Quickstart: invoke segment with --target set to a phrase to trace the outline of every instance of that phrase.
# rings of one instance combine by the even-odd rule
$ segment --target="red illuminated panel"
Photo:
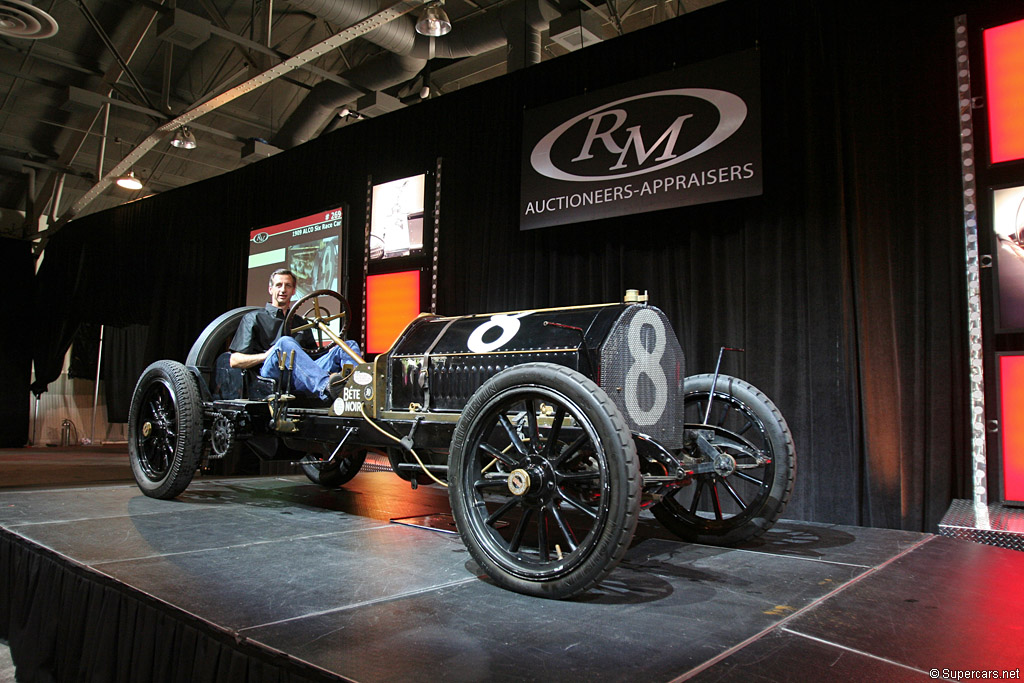
[[[1000,427],[1002,446],[1004,501],[1024,502],[1024,355],[1004,355],[999,357],[1000,389],[1000,402],[1001,408]]]
[[[379,353],[388,351],[397,337],[420,312],[420,275],[419,270],[367,276],[367,353]]]
[[[995,163],[1024,158],[1024,20],[984,30],[985,62],[990,132],[991,161]]]

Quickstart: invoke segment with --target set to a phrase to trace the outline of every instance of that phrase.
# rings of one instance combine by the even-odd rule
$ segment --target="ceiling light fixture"
[[[422,15],[415,25],[416,32],[422,35],[432,37],[439,37],[448,34],[452,28],[452,24],[443,8],[443,0],[435,0],[426,5]]]
[[[352,109],[348,106],[344,106],[338,111],[338,116],[340,119],[351,120],[360,120],[368,118],[368,116],[358,111]]]
[[[197,142],[194,134],[188,126],[180,126],[170,142],[171,146],[182,149],[190,150],[197,148]]]
[[[135,175],[133,169],[125,175],[118,178],[115,182],[119,187],[130,190],[140,190],[143,188],[143,184]]]
[[[42,10],[23,0],[0,0],[0,36],[33,40],[50,38],[58,32],[58,25],[54,18]]]

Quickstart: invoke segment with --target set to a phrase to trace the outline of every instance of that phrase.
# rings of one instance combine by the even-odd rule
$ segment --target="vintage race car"
[[[185,491],[198,467],[243,446],[263,459],[296,461],[312,482],[328,487],[340,487],[358,473],[368,451],[386,454],[392,470],[412,484],[446,485],[457,528],[472,556],[498,585],[530,595],[563,599],[591,589],[618,564],[631,542],[641,509],[648,508],[661,523],[685,541],[729,545],[761,535],[778,519],[792,492],[796,454],[790,430],[775,404],[748,382],[716,372],[686,377],[683,351],[665,314],[632,289],[622,303],[451,317],[422,315],[410,323],[387,352],[367,363],[343,342],[349,307],[339,294],[320,289],[295,302],[288,321],[299,312],[326,343],[340,344],[353,358],[342,393],[330,406],[290,395],[289,358],[277,359],[283,375],[277,382],[257,378],[232,395],[223,376],[223,354],[242,316],[253,307],[236,308],[213,321],[196,341],[185,363],[158,360],[145,370],[136,385],[129,416],[129,455],[137,483],[146,496],[169,499]]]

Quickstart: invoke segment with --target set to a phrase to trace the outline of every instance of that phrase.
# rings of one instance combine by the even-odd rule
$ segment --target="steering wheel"
[[[325,335],[334,343],[334,339],[322,329],[321,324],[326,326],[335,321],[340,321],[337,336],[344,340],[350,318],[350,308],[346,299],[337,292],[326,289],[320,289],[312,292],[302,297],[292,306],[287,315],[284,324],[284,329],[289,330],[293,333],[308,329],[313,329],[317,336],[317,343],[323,348],[328,348],[330,344],[323,346]],[[321,298],[332,298],[337,300],[339,313],[331,314],[330,309],[321,304]],[[302,316],[308,323],[291,328],[291,324],[297,314]],[[302,314],[297,313],[306,303],[310,304]]]

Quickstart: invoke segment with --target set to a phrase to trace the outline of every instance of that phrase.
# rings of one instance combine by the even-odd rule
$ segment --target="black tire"
[[[760,536],[778,520],[791,496],[795,474],[795,449],[792,435],[784,418],[769,398],[754,386],[742,380],[724,375],[718,377],[708,424],[703,424],[714,375],[704,374],[686,378],[684,386],[686,428],[712,430],[720,440],[720,447],[735,458],[737,469],[724,477],[716,473],[696,474],[689,485],[681,487],[652,508],[653,515],[670,531],[686,541],[714,545],[732,545]],[[752,451],[765,453],[771,462],[760,463],[748,454]],[[746,450],[721,444],[726,440],[747,444]]]
[[[623,557],[635,532],[640,506],[640,478],[635,444],[623,417],[604,391],[583,375],[567,368],[543,362],[516,366],[494,376],[472,395],[460,418],[451,442],[448,477],[450,502],[460,535],[475,560],[498,585],[523,594],[559,599],[575,596],[591,588],[607,575]],[[511,489],[517,482],[526,488],[517,493]]]
[[[344,451],[340,454],[336,462],[326,468],[322,463],[310,462],[302,462],[301,467],[308,479],[315,484],[328,488],[338,488],[349,482],[360,471],[368,452],[364,449]]]
[[[155,362],[144,371],[136,385],[130,408],[128,428],[129,455],[133,474],[139,487],[146,496],[162,499],[170,499],[177,496],[188,487],[200,462],[203,442],[203,411],[197,379],[182,363],[164,360]]]

